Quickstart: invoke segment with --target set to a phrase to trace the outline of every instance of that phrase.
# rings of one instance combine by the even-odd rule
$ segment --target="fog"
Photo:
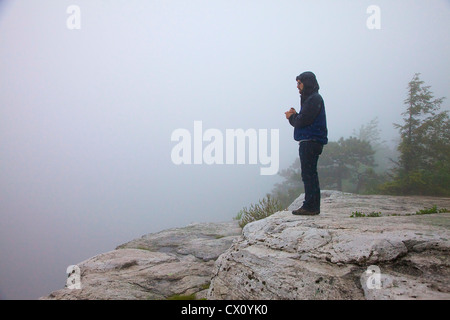
[[[177,142],[170,139],[174,130],[185,129],[194,135],[194,121],[202,121],[203,130],[214,129],[224,134],[229,129],[279,130],[279,170],[292,164],[298,158],[298,147],[284,113],[291,107],[300,108],[295,77],[303,71],[313,71],[317,76],[325,102],[330,141],[349,136],[362,125],[378,117],[382,139],[390,143],[399,136],[392,124],[401,121],[407,85],[417,71],[437,97],[450,97],[450,42],[450,2],[443,0],[415,1],[408,0],[330,1],[283,0],[235,1],[76,0],[2,1],[0,7],[0,299],[35,299],[65,286],[66,268],[142,235],[195,222],[230,221],[241,208],[257,202],[281,179],[276,175],[260,175],[261,164],[175,164],[170,155]],[[372,5],[379,7],[379,28],[368,28],[372,13],[366,10]],[[78,6],[79,16],[67,9],[72,5]]]

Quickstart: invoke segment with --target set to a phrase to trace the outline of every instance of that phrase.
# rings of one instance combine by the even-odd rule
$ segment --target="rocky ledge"
[[[320,216],[294,216],[288,211],[279,212],[265,219],[246,225],[241,236],[226,253],[220,256],[216,263],[207,299],[395,299],[450,299],[449,239],[450,213],[443,213],[416,215],[417,211],[426,207],[450,208],[450,199],[410,197],[365,196],[326,191],[322,195],[322,207]],[[297,208],[303,200],[301,196],[289,209]],[[365,213],[367,217],[350,217],[356,212]]]
[[[156,233],[148,234],[119,246],[115,250],[95,256],[78,264],[81,275],[80,284],[82,289],[74,289],[66,288],[56,291],[41,299],[54,299],[58,300],[75,299],[104,300],[108,299],[121,300],[140,299],[168,299],[182,296],[200,299],[206,298],[211,279],[212,271],[215,260],[230,247],[234,239],[241,234],[241,230],[236,221],[220,223],[200,223],[192,224],[182,228],[173,228]]]
[[[279,212],[265,219],[250,223],[241,230],[235,221],[220,223],[200,223],[150,234],[121,245],[111,252],[103,253],[78,264],[81,276],[81,289],[64,288],[40,299],[166,299],[177,296],[187,296],[198,299],[443,299],[450,299],[449,239],[450,213],[442,213],[415,215],[418,210],[435,206],[450,209],[450,198],[374,196],[365,196],[332,191],[323,191],[321,215],[311,217],[293,216],[289,211],[301,205],[303,194],[285,211]],[[375,217],[349,217],[357,212]]]

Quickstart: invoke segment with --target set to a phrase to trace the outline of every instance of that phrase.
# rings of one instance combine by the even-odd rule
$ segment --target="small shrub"
[[[380,212],[372,212],[368,214],[367,214],[357,211],[352,212],[352,213],[350,217],[354,218],[357,217],[381,217],[382,215],[382,213]]]
[[[433,214],[436,213],[446,213],[450,212],[447,208],[438,209],[436,205],[432,206],[434,207],[429,208],[425,208],[416,212],[415,215]],[[349,216],[353,218],[358,217],[381,217],[383,213],[379,212],[372,212],[368,214],[362,213],[364,212],[355,211]],[[397,216],[400,214],[391,214],[388,216]],[[406,216],[410,216],[415,214],[403,214]]]
[[[282,206],[277,199],[273,198],[269,194],[261,200],[260,200],[258,204],[252,204],[249,208],[245,207],[241,210],[240,210],[235,219],[239,221],[239,225],[242,229],[246,224],[255,221],[268,217],[274,213],[282,210]]]
[[[416,215],[430,214],[437,213],[443,213],[450,212],[449,210],[445,208],[440,209],[439,210],[435,204],[433,207],[429,208],[425,208],[416,212]]]
[[[354,218],[355,217],[365,217],[365,213],[364,215],[363,213],[358,211],[354,211],[354,213],[353,211],[350,217]]]

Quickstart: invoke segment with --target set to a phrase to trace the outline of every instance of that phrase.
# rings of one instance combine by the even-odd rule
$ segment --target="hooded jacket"
[[[294,139],[297,141],[315,141],[324,145],[327,144],[328,140],[327,135],[328,135],[326,119],[325,105],[322,97],[318,92],[320,88],[315,75],[311,72],[304,72],[295,79],[300,80],[303,84],[304,88],[301,94],[301,108],[299,113],[291,115],[289,119],[290,124],[294,127]]]

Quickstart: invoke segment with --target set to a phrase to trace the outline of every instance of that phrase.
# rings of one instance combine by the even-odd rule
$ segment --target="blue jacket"
[[[292,115],[289,119],[290,124],[294,127],[294,138],[296,141],[311,140],[318,142],[324,145],[328,143],[327,134],[328,136],[326,117],[325,105],[322,97],[316,90],[301,103],[301,109],[299,113]]]

